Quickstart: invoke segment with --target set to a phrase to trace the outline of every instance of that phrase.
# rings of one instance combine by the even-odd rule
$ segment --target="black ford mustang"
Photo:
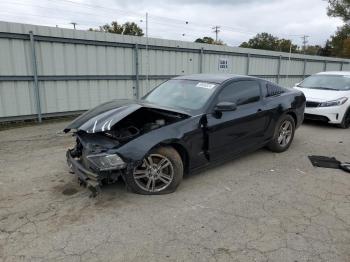
[[[295,130],[303,121],[305,98],[302,92],[284,88],[265,80],[253,77],[232,75],[213,75],[199,74],[195,75],[177,77],[163,83],[139,100],[116,100],[105,103],[83,114],[68,125],[64,131],[68,132],[73,129],[76,137],[76,147],[67,151],[67,159],[70,169],[77,175],[80,183],[88,186],[95,195],[103,183],[111,183],[122,177],[132,191],[142,194],[160,194],[173,192],[182,180],[183,174],[235,157],[245,152],[266,146],[274,152],[282,152],[288,149],[293,139]]]

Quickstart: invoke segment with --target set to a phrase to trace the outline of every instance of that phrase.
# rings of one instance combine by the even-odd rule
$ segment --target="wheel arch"
[[[295,112],[291,111],[287,111],[286,114],[291,116],[293,119],[295,123],[294,122],[295,126],[296,127],[297,127],[299,123],[298,122],[297,114]]]
[[[161,142],[152,148],[150,151],[155,148],[157,147],[164,146],[169,146],[174,148],[180,156],[183,163],[184,171],[184,173],[188,173],[189,172],[190,162],[189,153],[185,146],[178,141],[164,141],[162,142]]]
[[[350,117],[350,104],[347,109],[346,109],[340,124],[338,125],[343,128],[348,128],[348,124],[347,126],[345,122],[347,117]]]

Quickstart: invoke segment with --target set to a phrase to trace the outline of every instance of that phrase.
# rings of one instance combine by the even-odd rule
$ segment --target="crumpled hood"
[[[334,100],[338,99],[342,97],[348,97],[350,94],[350,92],[348,91],[339,91],[325,90],[317,89],[303,88],[295,87],[295,89],[296,89],[303,92],[305,96],[307,101],[323,102],[328,101]]]
[[[165,108],[155,105],[151,104],[147,104],[137,100],[121,99],[123,100],[113,100],[102,104],[84,113],[77,118],[68,125],[64,130],[65,133],[69,132],[72,129],[80,130],[84,131],[88,133],[94,133],[108,131],[113,126],[127,116],[139,109],[143,107],[154,108],[176,112],[188,115],[188,113],[181,111]]]

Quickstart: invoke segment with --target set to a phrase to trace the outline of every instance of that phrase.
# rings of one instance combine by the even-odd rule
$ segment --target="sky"
[[[197,38],[205,36],[215,37],[212,26],[220,26],[219,39],[231,46],[237,46],[260,32],[267,32],[279,37],[290,39],[296,44],[302,45],[301,35],[308,35],[308,44],[316,44],[323,45],[342,23],[340,19],[328,17],[326,13],[327,1],[321,0],[214,0],[194,0],[190,1],[180,0],[106,0],[102,1],[92,0],[0,0],[0,21],[7,21],[60,27],[65,28],[73,28],[72,22],[77,22],[77,29],[85,30],[89,28],[97,28],[101,25],[117,20],[119,22],[132,21],[138,23],[145,32],[145,14],[148,13],[148,27],[149,37],[189,41],[193,41]]]

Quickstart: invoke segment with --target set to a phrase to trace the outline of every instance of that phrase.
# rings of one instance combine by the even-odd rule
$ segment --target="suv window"
[[[244,81],[240,81],[229,84],[221,91],[218,97],[218,102],[226,101],[228,102],[232,102],[236,103],[237,106],[259,101],[260,99],[260,86],[258,82],[256,81],[250,80],[246,80]]]

